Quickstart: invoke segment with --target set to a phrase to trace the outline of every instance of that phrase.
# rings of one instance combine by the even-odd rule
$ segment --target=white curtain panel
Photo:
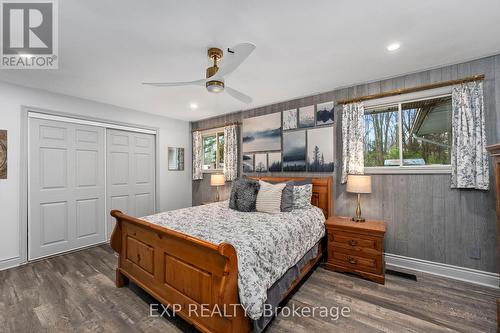
[[[237,178],[238,170],[238,125],[231,125],[224,128],[224,167],[223,171],[225,180],[227,181],[231,181]]]
[[[485,120],[484,112],[483,91],[483,81],[476,81],[465,83],[454,87],[452,93],[452,138],[451,161],[452,169],[451,184],[451,188],[463,188],[483,190],[489,190],[489,172],[488,155],[486,149]]]
[[[347,183],[347,174],[363,174],[364,170],[364,137],[365,133],[364,122],[364,103],[352,103],[343,106],[342,117],[342,135],[343,149],[342,162],[343,160],[341,183]]]
[[[202,138],[201,133],[200,131],[196,131],[192,133],[193,137],[192,139],[193,143],[193,175],[192,179],[194,180],[198,180],[203,179],[202,164],[203,149],[202,144]]]

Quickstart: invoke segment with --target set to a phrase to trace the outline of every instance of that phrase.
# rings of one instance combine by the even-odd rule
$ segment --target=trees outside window
[[[203,171],[219,171],[223,169],[224,165],[224,131],[208,134],[202,136],[203,140]]]
[[[365,132],[364,149],[365,167],[388,167],[449,165],[451,148],[451,96],[440,97],[401,103],[380,107],[368,108],[365,112]]]

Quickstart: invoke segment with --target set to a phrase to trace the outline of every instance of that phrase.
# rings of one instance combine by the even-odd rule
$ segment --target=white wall
[[[159,128],[159,179],[156,184],[159,188],[159,210],[162,211],[191,206],[192,199],[191,172],[191,164],[188,159],[191,155],[190,132],[189,123],[160,116],[149,114],[83,99],[17,86],[0,81],[0,129],[8,130],[8,180],[0,180],[0,269],[16,265],[24,261],[25,250],[20,239],[20,235],[24,222],[20,213],[21,202],[20,195],[21,177],[25,177],[21,173],[21,123],[23,106],[31,107],[111,121],[133,124],[140,126]],[[168,171],[167,150],[168,146],[185,148],[185,171]]]

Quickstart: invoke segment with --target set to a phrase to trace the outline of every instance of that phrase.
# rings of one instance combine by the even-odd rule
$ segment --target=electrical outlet
[[[481,249],[479,248],[469,248],[469,258],[478,260],[481,259]]]

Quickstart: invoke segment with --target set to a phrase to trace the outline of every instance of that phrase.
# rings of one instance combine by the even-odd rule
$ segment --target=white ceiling
[[[214,1],[168,0],[59,0],[60,70],[0,70],[0,80],[185,120],[195,120],[330,90],[341,87],[491,55],[500,51],[500,0],[446,0],[312,1],[250,1],[218,0]],[[258,47],[244,64],[226,79],[227,84],[253,97],[254,103],[245,105],[224,94],[210,94],[202,87],[155,88],[141,85],[141,81],[183,81],[203,78],[208,62],[205,49],[210,45],[226,48],[243,41],[251,41]],[[392,54],[385,47],[394,41],[401,42],[401,48]],[[199,109],[191,110],[188,105],[192,102],[199,103]]]

